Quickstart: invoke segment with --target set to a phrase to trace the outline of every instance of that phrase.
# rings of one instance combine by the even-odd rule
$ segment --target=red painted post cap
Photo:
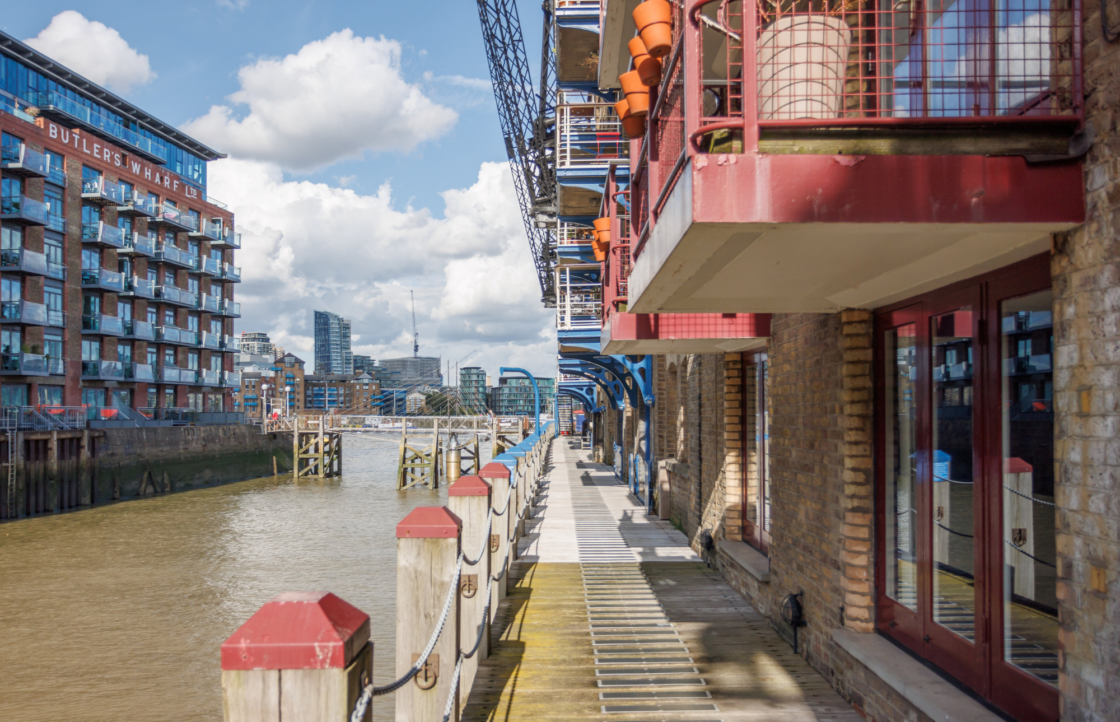
[[[1022,473],[1033,472],[1033,466],[1021,458],[1015,457],[1005,458],[1004,473]]]
[[[490,494],[491,486],[479,476],[473,475],[462,476],[449,486],[449,496],[455,497],[460,496],[486,496]]]
[[[283,670],[345,668],[369,641],[369,615],[330,592],[284,592],[266,603],[221,645],[221,666],[223,670],[279,669]]]
[[[485,465],[481,470],[479,476],[483,478],[497,478],[510,479],[510,469],[505,465],[498,462],[492,462]]]
[[[413,510],[396,526],[396,538],[457,538],[459,534],[462,524],[461,520],[445,506],[438,507],[419,507]]]

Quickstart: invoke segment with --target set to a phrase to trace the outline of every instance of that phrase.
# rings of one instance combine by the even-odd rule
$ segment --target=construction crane
[[[477,0],[489,67],[506,150],[545,306],[554,307],[557,301],[553,269],[555,252],[553,243],[558,205],[554,157],[555,96],[556,92],[551,39],[552,20],[549,2],[544,3],[543,34],[539,90],[535,94],[515,0]]]
[[[410,289],[410,294],[412,311],[413,345],[414,358],[418,357],[419,344],[418,343],[418,334],[416,322],[414,292]]]

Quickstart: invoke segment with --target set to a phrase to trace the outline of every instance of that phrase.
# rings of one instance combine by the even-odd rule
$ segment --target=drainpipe
[[[514,372],[522,374],[531,381],[534,392],[535,425],[533,430],[539,434],[540,428],[540,397],[538,384],[534,376],[527,371],[520,368],[500,367],[499,372],[500,375],[506,375],[507,372]]]
[[[645,457],[647,469],[647,512],[652,515],[654,512],[652,490],[653,492],[653,481],[654,475],[652,467],[651,424],[651,413],[649,405],[643,403],[645,420]]]

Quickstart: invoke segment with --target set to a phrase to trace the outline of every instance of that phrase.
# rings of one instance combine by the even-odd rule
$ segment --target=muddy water
[[[290,477],[270,478],[0,525],[0,720],[27,722],[39,720],[221,720],[219,644],[270,597],[285,590],[330,590],[371,615],[375,654],[375,677],[379,683],[392,678],[395,595],[396,524],[414,506],[445,503],[447,490],[396,492],[394,484],[397,443],[350,437],[344,440],[344,477],[323,481],[293,481]],[[391,716],[391,698],[377,698],[376,718]]]

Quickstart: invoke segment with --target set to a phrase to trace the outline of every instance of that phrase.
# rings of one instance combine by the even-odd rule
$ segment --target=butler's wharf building
[[[234,323],[240,314],[234,291],[241,275],[233,257],[240,243],[231,211],[207,195],[207,162],[225,157],[7,35],[0,32],[0,102],[2,222],[2,405],[161,408],[233,411],[232,390],[240,386],[234,368]]]

